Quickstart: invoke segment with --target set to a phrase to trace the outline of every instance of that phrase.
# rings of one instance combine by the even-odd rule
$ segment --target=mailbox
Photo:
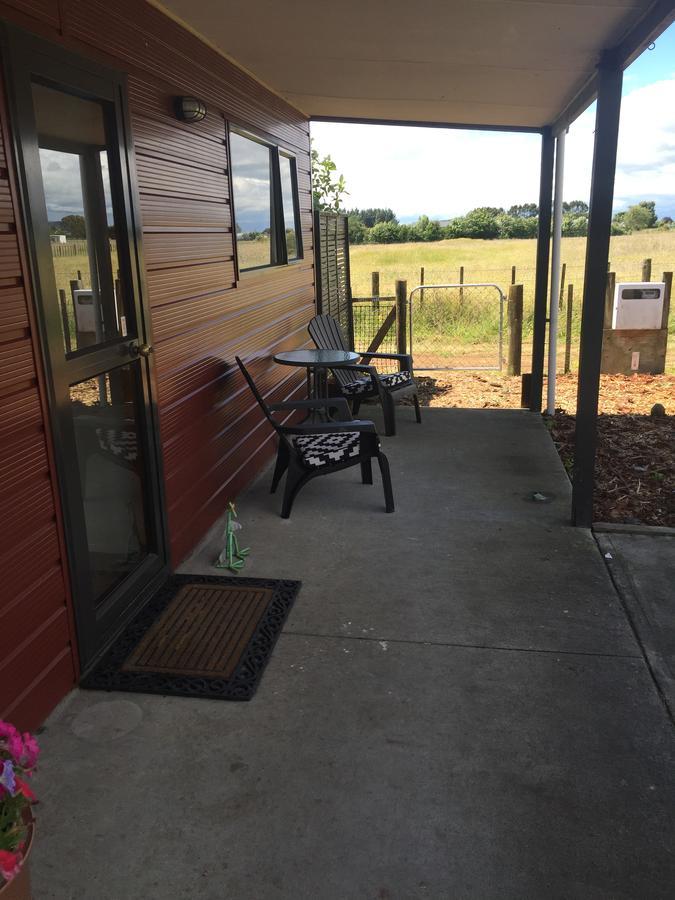
[[[612,320],[612,329],[619,330],[654,330],[662,328],[662,322],[665,287],[665,283],[643,282],[634,283],[617,283],[615,289]]]
[[[93,293],[91,289],[77,289],[73,291],[76,328],[79,333],[90,334],[95,335],[97,331],[97,311],[95,306]]]

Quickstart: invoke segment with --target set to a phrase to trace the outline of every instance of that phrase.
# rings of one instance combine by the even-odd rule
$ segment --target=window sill
[[[258,280],[263,281],[273,279],[282,272],[306,262],[305,258],[299,258],[280,265],[274,265],[245,270],[239,274],[235,284],[238,287],[249,282]]]

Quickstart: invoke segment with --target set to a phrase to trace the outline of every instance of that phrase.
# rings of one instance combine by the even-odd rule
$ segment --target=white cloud
[[[540,142],[538,136],[416,128],[315,123],[311,131],[320,154],[330,153],[346,179],[350,193],[349,207],[391,206],[400,217],[422,213],[440,217],[458,215],[477,205],[505,206],[537,199],[538,191]],[[675,202],[675,76],[630,91],[623,99],[615,195],[617,209],[642,197]],[[590,186],[595,108],[590,108],[573,125],[566,141],[565,199],[588,199]]]

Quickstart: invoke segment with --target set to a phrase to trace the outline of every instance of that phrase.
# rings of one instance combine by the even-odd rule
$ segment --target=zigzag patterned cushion
[[[111,428],[96,428],[96,432],[100,448],[127,462],[134,462],[137,458],[138,454],[137,443],[137,436],[135,431],[129,431]]]
[[[360,378],[355,381],[342,386],[342,391],[346,394],[353,396],[360,394],[368,393],[372,391],[372,382],[370,378]],[[411,373],[405,370],[398,372],[392,373],[380,376],[382,383],[389,389],[411,382]]]
[[[294,445],[299,451],[306,465],[316,468],[343,462],[350,458],[359,456],[360,438],[360,433],[350,431],[327,434],[308,434],[294,438]]]

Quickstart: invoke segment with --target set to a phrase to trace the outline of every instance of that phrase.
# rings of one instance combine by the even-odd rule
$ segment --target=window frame
[[[304,257],[300,217],[300,209],[296,154],[286,148],[234,123],[229,123],[227,131],[228,164],[230,179],[230,194],[232,218],[233,244],[237,281],[254,273],[263,273],[268,270],[286,266],[292,266],[302,261]],[[270,155],[270,263],[242,268],[240,263],[239,244],[237,234],[237,200],[234,182],[234,168],[230,137],[234,134],[268,148]],[[293,224],[296,235],[296,256],[289,258],[286,237],[286,226],[283,207],[283,196],[280,167],[280,156],[290,159],[291,184],[294,220]]]

